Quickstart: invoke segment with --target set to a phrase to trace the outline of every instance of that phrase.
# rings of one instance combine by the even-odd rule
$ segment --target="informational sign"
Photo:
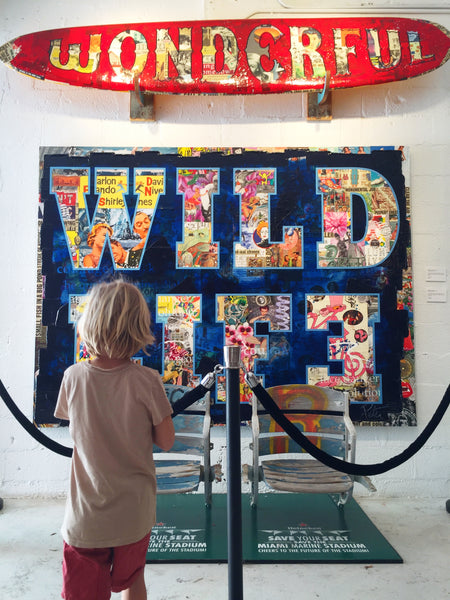
[[[37,78],[81,86],[121,91],[137,89],[163,93],[214,94],[259,94],[299,91],[320,91],[326,85],[331,89],[386,83],[418,76],[444,64],[449,57],[450,39],[448,31],[442,26],[422,20],[399,18],[357,17],[269,19],[145,23],[88,26],[36,32],[21,36],[0,46],[0,60],[19,71]]]
[[[380,563],[402,563],[402,559],[353,499],[339,510],[327,494],[269,494],[259,494],[257,507],[251,506],[249,496],[242,495],[242,552],[244,562],[249,563]],[[206,508],[202,494],[160,496],[157,509],[157,522],[152,532],[147,554],[147,562],[227,562],[227,533],[226,494],[214,494],[212,505]]]
[[[357,423],[384,425],[415,425],[412,293],[406,151],[401,148],[269,149],[256,150],[171,148],[139,149],[42,148],[39,211],[35,419],[37,424],[56,424],[53,413],[62,373],[71,363],[90,358],[77,333],[76,323],[84,308],[88,290],[96,282],[121,275],[137,284],[148,301],[157,342],[148,358],[144,353],[134,358],[160,372],[164,382],[193,386],[218,363],[223,364],[223,345],[240,345],[242,363],[241,402],[249,402],[252,394],[244,379],[244,372],[251,369],[266,387],[294,383],[305,383],[349,391],[352,419]],[[214,391],[213,419],[220,421],[224,414],[225,384],[220,376]]]

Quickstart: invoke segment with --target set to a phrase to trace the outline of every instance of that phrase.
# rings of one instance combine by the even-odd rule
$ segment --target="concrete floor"
[[[450,600],[450,517],[445,508],[445,500],[427,499],[398,499],[356,498],[360,505],[380,531],[403,558],[405,564],[304,564],[244,565],[244,600],[292,599],[319,600]],[[4,507],[0,514],[0,600],[55,600],[60,598],[61,572],[61,538],[59,532],[65,502],[60,499],[23,499],[5,499]],[[229,600],[227,564],[161,564],[146,566],[146,580],[149,600]],[[118,600],[121,594],[113,594],[112,599]]]

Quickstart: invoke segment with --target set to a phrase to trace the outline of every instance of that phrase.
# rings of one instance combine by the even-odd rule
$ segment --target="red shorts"
[[[136,578],[144,569],[146,562],[146,556],[151,532],[141,540],[132,544],[110,548],[77,548],[64,543],[63,558],[63,590],[61,596],[66,600],[109,600],[112,592],[120,592],[127,589],[132,585]]]

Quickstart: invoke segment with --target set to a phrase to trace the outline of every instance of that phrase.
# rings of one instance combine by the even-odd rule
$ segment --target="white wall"
[[[411,168],[413,265],[414,273],[418,428],[358,428],[358,462],[377,462],[389,458],[409,445],[430,419],[450,380],[448,304],[427,303],[426,267],[432,266],[449,267],[449,212],[446,192],[450,185],[448,167],[450,148],[450,64],[420,78],[388,85],[333,93],[333,121],[321,123],[306,121],[301,94],[266,97],[157,97],[157,121],[153,123],[132,123],[129,119],[129,95],[62,86],[29,78],[0,65],[0,197],[2,232],[0,239],[1,294],[0,299],[0,377],[19,407],[31,418],[33,384],[38,175],[39,146],[275,146],[404,145],[410,148]],[[0,44],[22,34],[52,28],[95,24],[211,18],[244,18],[257,10],[276,10],[283,17],[283,7],[275,0],[174,0],[164,3],[154,0],[98,0],[94,2],[83,0],[0,0]],[[39,446],[19,425],[0,401],[0,496],[61,494],[66,490],[69,461]],[[404,466],[373,479],[381,496],[415,496],[450,497],[450,415],[446,414],[441,424],[423,450]],[[440,23],[450,29],[449,2],[435,2],[432,6],[442,6],[442,11],[404,13],[400,16],[416,16]],[[50,430],[49,435],[68,445],[67,430]],[[224,443],[219,430],[217,444],[218,454],[222,456]],[[291,4],[312,8],[315,3],[292,0]],[[448,283],[438,284],[448,291]]]

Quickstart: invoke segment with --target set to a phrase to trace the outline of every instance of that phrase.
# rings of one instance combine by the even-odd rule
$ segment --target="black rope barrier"
[[[29,434],[36,440],[51,451],[66,457],[72,457],[73,449],[65,446],[53,440],[41,432],[20,410],[12,399],[1,380],[0,381],[0,394],[6,405],[16,419]]]
[[[269,394],[252,373],[247,373],[246,378],[248,384],[257,398],[270,415],[290,437],[312,456],[324,464],[338,471],[353,475],[377,475],[393,469],[407,461],[423,447],[437,427],[442,419],[450,403],[450,384],[448,387],[432,418],[419,436],[401,453],[381,463],[365,464],[352,463],[335,457],[319,449],[295,427],[278,407]],[[63,445],[50,438],[43,433],[21,412],[0,380],[0,394],[7,407],[16,419],[33,438],[49,450],[66,457],[71,457],[73,452],[72,448]],[[200,384],[185,394],[173,404],[173,418],[206,394],[214,383],[214,374],[208,374]]]
[[[188,392],[186,392],[183,396],[173,403],[172,408],[173,412],[172,414],[172,418],[176,417],[179,414],[184,410],[203,397],[211,388],[215,381],[215,377],[213,373],[208,373],[202,380],[200,384],[193,388]]]
[[[289,436],[293,440],[312,456],[330,468],[352,475],[372,476],[381,474],[393,469],[404,463],[420,450],[433,433],[443,417],[450,403],[450,384],[448,387],[432,418],[419,436],[401,453],[381,463],[365,464],[352,463],[335,457],[325,452],[314,445],[284,414],[261,384],[257,380],[253,373],[246,373],[246,380],[255,395],[265,409],[278,424]]]
[[[53,452],[66,457],[72,457],[73,449],[63,445],[50,438],[37,428],[34,423],[27,418],[17,406],[6,389],[2,381],[0,379],[0,394],[5,404],[16,419],[31,436],[42,445]],[[188,407],[203,397],[207,393],[214,382],[214,377],[209,374],[204,378],[200,384],[185,394],[172,405],[173,410],[172,419]]]

